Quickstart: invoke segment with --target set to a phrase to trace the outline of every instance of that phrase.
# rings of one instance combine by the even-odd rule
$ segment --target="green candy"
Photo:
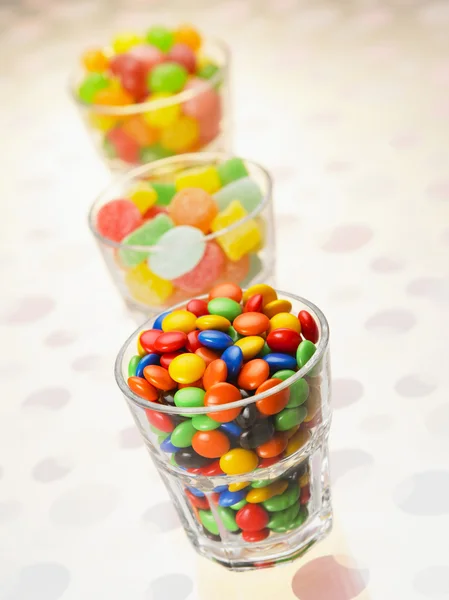
[[[235,504],[230,507],[232,510],[237,511],[247,504],[247,503],[246,499],[242,499],[242,500]]]
[[[237,332],[233,326],[230,326],[227,332],[230,336],[234,343],[243,337],[242,335]]]
[[[222,424],[216,421],[215,421],[206,415],[194,415],[191,422],[194,428],[199,431],[210,431],[216,429]],[[187,389],[186,387],[182,389]]]
[[[219,71],[219,67],[216,65],[212,63],[207,63],[204,65],[197,71],[196,76],[202,79],[206,79],[206,80],[210,79]]]
[[[173,183],[157,182],[152,182],[151,187],[157,192],[157,198],[156,205],[166,206],[170,204],[173,198],[176,193],[176,188]]]
[[[316,346],[312,342],[308,340],[303,340],[299,345],[297,349],[296,356],[297,364],[300,369],[307,364],[307,362],[311,359],[314,354],[316,350]]]
[[[148,86],[153,93],[167,92],[168,93],[176,93],[181,91],[187,81],[188,75],[187,70],[180,64],[172,62],[165,62],[154,67],[150,72],[148,78]]]
[[[173,221],[165,214],[158,214],[152,219],[146,222],[123,239],[122,245],[154,246],[162,235],[174,227]],[[146,260],[149,254],[148,252],[137,251],[121,247],[119,251],[120,258],[124,265],[128,267],[134,267]]]
[[[240,304],[230,298],[218,297],[211,300],[207,305],[209,313],[213,315],[217,315],[222,316],[226,318],[232,322],[236,317],[242,313],[242,308]]]
[[[286,408],[279,413],[275,415],[275,429],[278,431],[286,431],[299,424],[306,418],[307,414],[307,409],[303,406],[299,406],[295,408]]]
[[[286,528],[288,527],[279,526],[281,527],[272,527],[271,530],[272,532],[277,533],[286,533],[288,529]]]
[[[309,393],[309,385],[304,379],[300,379],[294,383],[290,387],[290,394],[289,401],[286,408],[294,408],[303,404],[307,400]],[[294,375],[295,373],[293,370],[286,369],[276,372],[273,376],[273,378],[277,378],[284,381]]]
[[[233,200],[239,200],[240,202],[248,212],[251,212],[259,206],[263,198],[261,191],[259,187],[254,180],[246,176],[226,184],[217,192],[213,196],[221,211],[225,209]],[[220,166],[216,168],[219,170]]]
[[[180,467],[179,466],[176,461],[175,457],[175,453],[173,453],[170,455],[170,459],[169,459],[171,464],[176,467]]]
[[[102,146],[103,146],[103,150],[105,154],[108,158],[113,159],[117,157],[117,154],[114,146],[110,140],[106,138],[104,138]]]
[[[139,150],[140,163],[147,163],[172,156],[173,153],[158,143],[151,146],[144,147]]]
[[[204,406],[204,398],[206,391],[199,388],[191,387],[187,387],[179,390],[175,393],[174,398],[174,402],[177,407],[185,408],[200,407]],[[183,416],[189,416],[191,415],[181,414]]]
[[[157,440],[159,445],[170,435],[166,433],[162,433],[162,434],[158,436]]]
[[[219,529],[214,517],[211,511],[207,510],[199,510],[199,517],[202,524],[209,532],[215,535],[219,535]]]
[[[154,426],[150,424],[150,430],[158,436],[160,436],[165,435],[166,437],[170,434],[167,433],[166,435],[165,433]]]
[[[272,515],[267,525],[268,528],[273,529],[285,528],[289,528],[296,518],[300,509],[300,505],[296,503],[288,508],[282,511],[277,512]]]
[[[239,527],[236,523],[235,512],[231,508],[227,507],[223,507],[218,505],[217,507],[217,511],[219,515],[221,521],[225,528],[229,531],[233,532],[238,531]]]
[[[248,171],[242,159],[234,157],[218,165],[217,168],[218,173],[222,186],[225,186],[235,181],[249,176]]]
[[[308,517],[308,511],[306,507],[305,506],[301,506],[301,508],[297,516],[292,524],[292,529],[302,526],[307,519]]]
[[[251,483],[251,487],[256,488],[261,488],[265,487],[269,485],[274,482],[271,480],[256,480]]]
[[[168,29],[164,27],[160,26],[155,26],[148,30],[146,37],[146,41],[150,44],[156,47],[165,53],[170,50],[174,43],[174,36],[172,32]]]
[[[276,512],[284,510],[296,503],[299,497],[300,493],[300,489],[297,484],[291,486],[282,494],[271,498],[263,502],[262,504],[267,511],[271,512]]]
[[[259,352],[258,357],[263,357],[271,353],[271,350],[266,342],[265,341],[261,351]]]
[[[173,445],[179,448],[185,448],[191,446],[193,436],[196,432],[196,430],[193,426],[190,420],[181,423],[176,426],[171,435],[171,441]]]
[[[136,355],[131,358],[131,359],[128,366],[128,377],[133,377],[135,376],[137,367],[141,359],[140,355]]]
[[[92,104],[94,100],[96,94],[103,89],[107,88],[110,84],[110,79],[101,73],[89,73],[85,78],[81,84],[78,90],[78,94],[80,99],[85,103]]]
[[[295,374],[295,371],[288,369],[284,369],[279,371],[278,371],[271,377],[275,378],[280,379],[284,381]]]

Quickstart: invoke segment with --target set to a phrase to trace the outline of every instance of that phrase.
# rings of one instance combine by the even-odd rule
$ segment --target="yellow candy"
[[[305,445],[309,441],[310,437],[310,432],[306,429],[299,429],[289,440],[285,452],[286,457],[293,454]]]
[[[206,363],[201,357],[193,353],[185,353],[174,358],[169,365],[168,372],[172,379],[178,383],[185,384],[193,383],[202,377],[206,368]]]
[[[301,425],[297,425],[293,427],[285,432],[287,439],[289,439],[295,435],[298,430],[300,426]]]
[[[179,119],[162,130],[160,142],[163,147],[175,153],[180,153],[189,150],[195,143],[198,139],[199,135],[199,126],[197,121],[191,117],[181,116]]]
[[[246,499],[249,503],[260,503],[265,501],[277,495],[281,494],[286,490],[288,486],[288,482],[284,480],[279,480],[272,483],[267,486],[260,488],[254,488],[247,494]]]
[[[115,127],[119,120],[117,117],[106,115],[101,115],[92,112],[88,114],[88,120],[91,126],[94,128],[104,132],[111,130]]]
[[[301,327],[299,319],[294,315],[290,313],[284,312],[275,314],[270,320],[269,332],[275,329],[284,328],[291,329],[295,331],[299,334],[301,331]]]
[[[266,284],[255,284],[246,290],[243,295],[243,303],[246,303],[249,298],[254,295],[259,294],[263,295],[263,305],[264,307],[268,304],[277,300],[277,293],[275,289],[270,286]]]
[[[249,450],[239,448],[235,448],[224,454],[220,459],[220,467],[224,473],[231,475],[238,475],[252,471],[257,468],[258,462],[258,458],[256,453]]]
[[[275,315],[279,313],[284,312],[288,313],[292,310],[292,305],[290,301],[283,299],[277,299],[265,305],[263,309],[264,314],[270,319]]]
[[[176,177],[175,182],[176,189],[179,190],[192,187],[200,188],[211,194],[215,193],[221,188],[221,184],[217,169],[213,166],[205,167],[193,169],[190,169],[181,173]]]
[[[238,261],[245,255],[257,248],[262,240],[261,232],[254,218],[249,220],[237,226],[228,232],[218,236],[217,241],[229,259],[233,261]],[[211,231],[218,232],[241,220],[243,218],[249,214],[238,200],[233,200],[226,208],[215,217],[211,224]]]
[[[145,356],[147,353],[142,346],[140,342],[140,335],[142,334],[139,334],[139,337],[137,343],[137,348],[139,356]]]
[[[144,41],[142,37],[138,35],[133,33],[126,32],[116,36],[112,42],[112,46],[115,53],[120,54],[125,53],[133,47],[140,44]]]
[[[146,213],[148,209],[152,207],[156,203],[157,199],[157,193],[147,182],[141,181],[136,184],[129,195],[129,199],[136,205],[142,215]]]
[[[164,332],[171,331],[181,331],[187,334],[194,330],[196,326],[197,317],[189,311],[185,310],[175,310],[167,315],[162,322],[162,329]]]
[[[173,103],[161,108],[155,109],[143,114],[144,120],[151,126],[158,129],[166,128],[177,121],[181,113],[181,105],[178,103]],[[174,95],[167,92],[159,92],[161,93],[156,93],[151,96],[150,101],[157,100],[162,100],[173,96]]]
[[[300,477],[299,480],[299,485],[300,487],[304,487],[309,484],[310,480],[309,474],[307,473],[306,473]]]
[[[264,339],[259,336],[247,336],[237,341],[234,345],[239,347],[242,351],[244,360],[248,360],[254,358],[262,349],[264,345]]]
[[[146,263],[142,263],[127,272],[125,276],[125,282],[133,299],[146,305],[155,306],[163,304],[169,298],[173,292],[173,286],[171,282],[163,279],[151,272]]]
[[[226,332],[229,328],[231,326],[231,322],[226,318],[222,316],[218,315],[205,315],[196,319],[196,327],[201,330],[217,330]]]
[[[234,492],[239,491],[245,488],[250,485],[250,482],[235,482],[237,483],[233,483],[229,484],[228,488],[230,492]]]

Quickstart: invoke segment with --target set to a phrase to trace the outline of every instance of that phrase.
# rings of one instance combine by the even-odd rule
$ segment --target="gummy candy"
[[[219,236],[217,241],[224,251],[230,260],[236,261],[259,245],[261,241],[261,234],[256,222],[253,218],[237,226],[230,231]],[[221,212],[216,216],[211,225],[212,232],[217,232],[234,224],[249,214],[238,200],[234,200]]]
[[[148,259],[148,263],[150,268],[155,274],[170,280],[174,279],[189,272],[199,263],[205,252],[205,243],[203,233],[197,228],[186,225],[182,225],[169,230],[158,240],[157,247],[150,255]]]
[[[234,200],[238,200],[246,210],[246,211],[251,212],[260,204],[263,198],[261,190],[254,180],[248,177],[244,177],[226,185],[214,194],[214,198],[220,210],[224,209]]]
[[[173,222],[166,214],[159,214],[154,218],[146,222],[122,240],[123,246],[119,251],[119,256],[122,262],[125,266],[132,267],[137,265],[145,260],[148,256],[147,252],[129,249],[126,245],[130,246],[134,245],[143,246],[154,246],[163,235],[168,231],[173,228]]]
[[[132,297],[137,301],[147,305],[161,305],[169,298],[173,291],[173,286],[170,282],[163,279],[151,272],[146,263],[142,263],[127,272],[125,276],[125,281]]]
[[[197,228],[206,233],[210,232],[211,224],[218,212],[218,208],[210,194],[201,189],[192,187],[183,189],[177,192],[169,206],[169,213],[176,225],[189,225]]]
[[[142,217],[138,209],[130,200],[124,199],[118,199],[109,202],[100,208],[96,217],[96,227],[99,233],[104,237],[114,241],[119,242],[127,235],[133,231],[142,224]]]
[[[196,294],[208,289],[220,276],[223,272],[225,267],[226,261],[225,256],[219,245],[212,241],[207,243],[205,252],[199,263],[190,271],[184,275],[173,280],[173,285],[190,294]]]
[[[180,190],[185,188],[194,187],[200,188],[211,194],[220,189],[221,185],[216,166],[210,166],[208,167],[201,167],[184,171],[177,176],[175,180],[176,189]]]
[[[131,190],[129,194],[129,198],[137,207],[142,215],[145,215],[150,208],[156,203],[157,199],[157,194],[153,187],[147,182],[143,181],[139,181]]]
[[[168,149],[174,152],[179,153],[189,150],[192,145],[199,139],[199,128],[198,123],[195,119],[185,116],[183,116],[162,131],[161,136],[161,144]]]
[[[162,92],[177,93],[183,88],[187,80],[187,72],[185,68],[179,64],[174,62],[165,62],[154,67],[149,76],[149,87],[153,93]]]

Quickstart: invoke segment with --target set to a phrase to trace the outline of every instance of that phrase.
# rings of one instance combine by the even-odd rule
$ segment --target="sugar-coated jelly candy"
[[[135,374],[138,377],[144,377],[144,368],[150,365],[159,365],[160,359],[159,355],[154,353],[150,353],[140,358],[139,362],[136,369]]]
[[[192,439],[192,448],[200,455],[209,458],[219,458],[229,450],[230,446],[230,442],[226,434],[219,430],[203,431],[196,431]]]
[[[199,341],[205,346],[214,350],[224,350],[228,347],[232,346],[233,342],[231,337],[227,334],[221,331],[215,330],[206,330],[201,331],[198,337]]]
[[[267,362],[262,359],[253,359],[244,364],[239,374],[237,382],[239,387],[249,390],[256,390],[264,381],[268,379],[270,370]]]
[[[224,350],[221,358],[227,366],[227,370],[228,378],[232,380],[236,379],[239,373],[243,363],[243,353],[241,349],[237,346],[231,346]]]
[[[192,26],[188,24],[183,24],[174,31],[174,39],[176,43],[180,43],[185,44],[191,48],[192,50],[196,52],[200,49],[202,41],[199,32]]]
[[[156,66],[155,66],[149,75],[149,87],[152,92],[162,92],[177,93],[183,88],[187,80],[188,73],[186,69],[181,65],[175,62],[165,62]]]
[[[222,186],[225,186],[232,182],[243,178],[248,177],[249,174],[244,162],[241,158],[234,157],[219,164],[217,168],[221,183]]]
[[[219,70],[218,66],[214,64],[209,62],[205,62],[198,67],[196,75],[200,78],[208,80],[214,77]]]
[[[244,177],[226,185],[214,194],[214,198],[220,210],[224,210],[233,200],[238,200],[247,212],[250,213],[257,208],[261,204],[263,197],[260,188],[254,180],[248,177]]]
[[[143,42],[142,36],[132,32],[124,32],[115,36],[112,42],[112,47],[115,53],[119,54],[121,53],[125,53],[133,47]]]
[[[152,46],[145,44],[139,44],[134,46],[129,50],[128,54],[138,59],[144,66],[147,73],[151,70],[157,65],[165,61],[165,56],[163,52],[154,46]]]
[[[217,241],[231,261],[236,261],[259,245],[261,241],[261,235],[259,227],[254,219],[250,219],[236,226],[229,231],[218,236]],[[249,214],[238,200],[234,200],[222,211],[214,218],[211,224],[211,228],[213,232],[218,232],[235,224]]]
[[[190,47],[185,44],[181,43],[177,43],[172,46],[166,57],[169,62],[177,63],[184,67],[189,74],[193,74],[196,69],[196,56],[194,52]]]
[[[174,184],[169,182],[152,182],[151,184],[152,188],[156,191],[157,195],[157,204],[163,206],[168,206],[171,202],[173,198],[176,193],[176,189]]]
[[[258,462],[258,458],[255,452],[240,448],[235,448],[224,454],[220,459],[220,466],[224,473],[228,475],[237,475],[250,472],[257,468]]]
[[[129,199],[136,205],[139,210],[139,212],[143,215],[156,203],[157,199],[157,193],[148,182],[142,181],[138,181],[133,187],[129,193]]]
[[[145,163],[165,158],[172,156],[173,153],[166,148],[162,147],[161,143],[157,143],[150,146],[138,149],[140,163]]]
[[[119,250],[119,255],[122,262],[125,266],[130,267],[136,266],[146,260],[148,256],[148,252],[127,248],[127,246],[152,246],[156,245],[159,239],[168,231],[173,228],[173,221],[165,214],[160,214],[150,220],[145,222],[122,240],[123,245]]]
[[[210,232],[211,223],[217,214],[218,209],[213,199],[209,193],[199,188],[190,187],[179,190],[168,207],[169,213],[173,221],[177,225],[189,225],[197,228],[206,233]]]
[[[254,424],[248,429],[244,429],[239,439],[240,446],[246,449],[254,449],[267,442],[274,436],[275,430],[273,424],[268,420],[260,420]]]
[[[305,366],[315,353],[316,352],[316,348],[315,344],[308,340],[304,340],[298,347],[296,354],[297,365],[300,369]]]
[[[288,387],[280,391],[273,393],[265,398],[256,401],[256,406],[260,413],[267,416],[276,414],[285,408],[289,399],[289,391]],[[256,391],[256,396],[273,388],[280,384],[282,380],[271,378],[262,383]]]
[[[169,51],[173,44],[175,39],[173,34],[168,28],[161,26],[154,26],[148,30],[145,37],[147,43],[158,48],[165,53]]]
[[[92,72],[96,73],[100,73],[106,70],[108,66],[109,61],[104,52],[100,49],[90,49],[83,53],[81,60],[83,65],[86,70]]]
[[[198,141],[199,135],[199,127],[198,122],[196,119],[186,116],[182,116],[170,125],[164,128],[161,133],[161,137],[160,141],[164,148],[174,153],[179,153],[188,151]]]
[[[96,227],[99,233],[104,237],[113,241],[119,242],[142,224],[142,217],[137,207],[130,201],[126,199],[117,199],[109,202],[101,207],[96,217]]]
[[[187,188],[200,188],[210,194],[212,194],[220,188],[220,181],[218,175],[217,168],[214,166],[210,166],[206,167],[200,167],[183,171],[175,177],[175,183],[177,191]],[[214,202],[215,210],[215,214],[218,212]],[[210,200],[206,197],[208,202]]]
[[[199,356],[196,354],[186,353],[176,357],[170,364],[168,371],[170,375],[177,383],[188,384],[195,382],[203,376],[206,366],[205,361]]]
[[[155,103],[155,107],[144,113],[143,118],[150,126],[156,129],[162,129],[171,125],[177,121],[181,113],[181,107],[179,103],[167,100],[172,97],[172,94],[168,92],[160,92],[151,95],[151,102],[157,103],[159,101],[165,103],[159,107]]]
[[[243,531],[253,532],[263,530],[267,525],[269,520],[269,516],[266,510],[261,506],[257,504],[247,504],[236,513],[236,522]]]
[[[185,90],[192,90],[196,93],[192,97],[183,103],[183,113],[200,121],[209,117],[217,121],[220,119],[221,105],[220,97],[207,81],[197,78],[191,78],[185,86]],[[217,184],[214,191],[217,191],[221,186],[220,180],[217,173]]]
[[[212,283],[218,279],[222,274],[226,266],[226,258],[223,252],[216,242],[211,241],[206,243],[206,248],[203,256],[197,265],[188,272],[181,276],[173,279],[173,284],[178,288],[190,294],[196,294],[208,289]]]
[[[115,157],[127,163],[134,164],[138,162],[140,154],[139,155],[140,149],[139,144],[123,130],[117,128],[107,132],[106,139],[110,143],[114,150],[114,157]]]
[[[229,383],[225,382],[221,382],[214,385],[207,390],[204,400],[204,405],[210,407],[231,403],[241,399],[240,391],[236,387]],[[208,416],[212,419],[218,422],[223,423],[231,421],[237,417],[241,409],[238,407],[220,411],[208,413]],[[226,472],[222,465],[221,468]]]
[[[173,286],[170,282],[163,279],[151,271],[145,263],[142,263],[128,271],[125,275],[125,282],[133,299],[146,305],[155,306],[162,304],[170,297],[173,292]]]
[[[172,311],[163,318],[161,325],[164,332],[175,331],[179,331],[184,332],[186,335],[195,329],[196,317],[193,313],[191,313],[187,310],[180,309],[178,310]]]
[[[204,254],[206,245],[204,239],[204,235],[199,229],[186,225],[182,225],[174,228],[168,231],[158,239],[157,249],[150,255],[148,260],[150,269],[156,274],[167,279],[174,279],[192,270],[200,261]]]
[[[233,322],[233,326],[237,332],[245,336],[256,336],[265,332],[271,324],[267,316],[260,312],[244,312],[244,313],[236,317]]]
[[[78,90],[78,94],[80,99],[84,102],[89,104],[93,103],[94,98],[97,93],[101,90],[108,88],[110,85],[110,79],[105,75],[101,73],[90,73],[85,77]]]

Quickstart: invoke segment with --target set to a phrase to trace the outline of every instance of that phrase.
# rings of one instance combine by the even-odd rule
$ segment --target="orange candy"
[[[82,63],[86,70],[91,72],[95,72],[99,73],[105,71],[108,67],[109,62],[102,50],[97,49],[93,49],[85,52],[82,57]]]
[[[277,414],[285,408],[289,400],[290,393],[288,387],[256,402],[256,406],[262,415],[270,415]],[[275,378],[264,381],[256,390],[256,396],[280,384],[282,380]]]
[[[150,146],[156,143],[158,139],[158,135],[157,131],[149,126],[141,116],[136,115],[126,119],[122,126],[122,130],[141,146]]]
[[[216,383],[225,382],[227,377],[227,366],[225,362],[221,359],[216,359],[210,363],[207,367],[203,376],[203,380],[204,388],[206,391],[216,384]]]
[[[98,91],[95,95],[93,101],[94,105],[111,106],[121,106],[128,105],[133,103],[133,99],[131,95],[122,88],[110,87]]]
[[[179,27],[174,33],[175,44],[176,43],[184,44],[191,48],[195,52],[197,52],[201,46],[202,41],[200,35],[196,29],[191,26],[186,24]]]
[[[199,431],[195,433],[192,439],[192,447],[198,455],[208,458],[220,458],[223,454],[227,453],[230,448],[230,442],[226,434],[218,430],[214,430],[210,431]]]
[[[256,448],[256,452],[260,458],[272,458],[277,456],[283,452],[287,446],[288,440],[287,436],[283,433],[277,432],[272,439]]]
[[[204,401],[205,406],[215,406],[234,402],[241,399],[241,394],[237,387],[231,384],[224,382],[213,385],[205,394]],[[230,422],[238,416],[241,410],[240,408],[235,408],[222,411],[208,413],[208,416],[215,421],[222,423]]]
[[[177,387],[177,383],[172,379],[166,369],[157,365],[150,365],[144,368],[144,375],[145,379],[149,382],[156,388],[166,391],[173,389]]]
[[[206,367],[214,361],[220,358],[220,355],[208,348],[204,347],[200,347],[195,351],[195,355],[196,354],[202,358],[205,362],[206,363]]]
[[[209,295],[209,300],[216,298],[229,298],[239,303],[241,301],[243,293],[240,287],[233,283],[227,282],[216,285],[210,290]]]
[[[255,390],[262,385],[262,383],[268,379],[269,375],[269,365],[264,359],[254,359],[244,364],[238,376],[237,382],[239,387],[248,390]]]
[[[203,382],[202,378],[192,383],[184,383],[186,384],[180,383],[178,385],[178,389],[182,389],[186,387],[194,387],[203,389]]]
[[[135,376],[128,378],[127,382],[130,389],[137,395],[149,401],[156,401],[158,398],[158,392],[156,388],[143,378]]]
[[[168,208],[170,217],[176,225],[189,225],[197,228],[205,233],[209,233],[211,223],[218,213],[218,207],[210,194],[204,190],[197,188],[185,188],[176,193],[171,202]]]
[[[245,336],[259,335],[265,332],[270,326],[270,322],[267,316],[260,312],[246,312],[239,315],[234,319],[233,324],[234,329],[239,333]]]

